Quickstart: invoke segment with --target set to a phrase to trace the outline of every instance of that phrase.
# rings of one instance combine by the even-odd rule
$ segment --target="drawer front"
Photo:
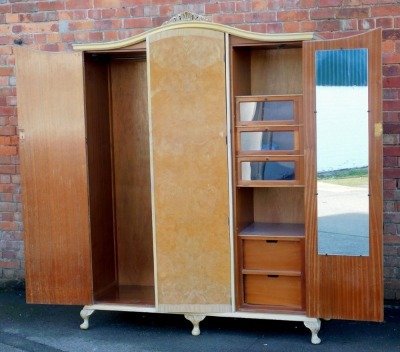
[[[237,155],[299,155],[301,150],[303,150],[299,136],[300,127],[282,126],[278,127],[274,126],[270,126],[266,127],[259,127],[237,128],[237,134],[236,138],[237,142]]]
[[[302,298],[301,277],[295,276],[279,276],[273,277],[265,275],[244,275],[244,303],[247,304],[268,305],[290,307],[299,309],[302,308]]]
[[[302,271],[302,256],[303,248],[302,241],[269,240],[243,240],[243,268],[251,270],[290,271]]]
[[[250,156],[246,157],[237,157],[238,186],[264,186],[273,185],[277,186],[286,185],[303,185],[303,157],[297,156]]]
[[[270,124],[271,125],[276,124],[283,125],[298,124],[302,122],[301,114],[302,110],[302,97],[299,95],[267,96],[240,96],[236,97],[236,117],[237,115],[236,125]]]

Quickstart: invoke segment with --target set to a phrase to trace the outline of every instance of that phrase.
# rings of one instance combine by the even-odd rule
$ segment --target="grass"
[[[334,184],[353,187],[362,187],[368,185],[368,168],[357,168],[351,169],[337,170],[328,172],[318,173],[318,181]]]

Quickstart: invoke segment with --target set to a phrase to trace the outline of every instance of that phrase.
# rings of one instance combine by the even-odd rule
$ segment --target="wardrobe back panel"
[[[85,63],[85,89],[87,144],[87,152],[89,175],[89,198],[91,233],[92,266],[93,274],[93,289],[95,297],[99,293],[116,282],[115,261],[115,250],[113,232],[112,180],[111,169],[111,154],[109,112],[108,66],[107,62],[93,61],[87,59]]]
[[[254,188],[254,222],[279,223],[304,223],[304,188],[301,187],[297,188],[281,187],[260,188]]]
[[[301,48],[292,48],[288,49],[253,49],[251,53],[251,95],[270,95],[293,94],[302,94],[302,53]]]
[[[148,114],[147,85],[147,66],[145,60],[127,59],[123,60],[111,60],[111,90],[114,178],[115,210],[119,285],[154,285],[152,226],[150,180],[149,143]]]

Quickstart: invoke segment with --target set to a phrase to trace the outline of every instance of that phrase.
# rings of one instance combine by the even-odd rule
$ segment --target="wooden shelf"
[[[123,285],[116,285],[103,292],[100,296],[95,298],[95,303],[123,304],[127,305],[144,306],[155,306],[155,293],[154,286]]]
[[[280,237],[278,238],[287,237],[291,238],[302,237],[303,239],[305,231],[304,228],[304,224],[292,224],[270,223],[254,222],[239,232],[239,237],[250,238],[250,236],[255,237]]]

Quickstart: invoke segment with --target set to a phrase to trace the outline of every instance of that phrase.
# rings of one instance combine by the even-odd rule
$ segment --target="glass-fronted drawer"
[[[285,185],[303,185],[303,170],[302,165],[303,161],[303,157],[295,156],[259,156],[255,157],[237,157],[238,186],[253,186],[257,185],[264,186],[270,186],[274,185],[278,186]]]
[[[301,140],[299,137],[300,131],[300,127],[274,126],[269,127],[243,127],[237,128],[237,154],[250,155],[269,154],[277,154],[275,155],[284,154],[299,154],[302,149]]]
[[[236,111],[237,119],[236,124],[239,125],[263,124],[267,123],[270,124],[291,125],[300,123],[301,105],[301,95],[292,95],[290,96],[242,96],[236,97]]]

